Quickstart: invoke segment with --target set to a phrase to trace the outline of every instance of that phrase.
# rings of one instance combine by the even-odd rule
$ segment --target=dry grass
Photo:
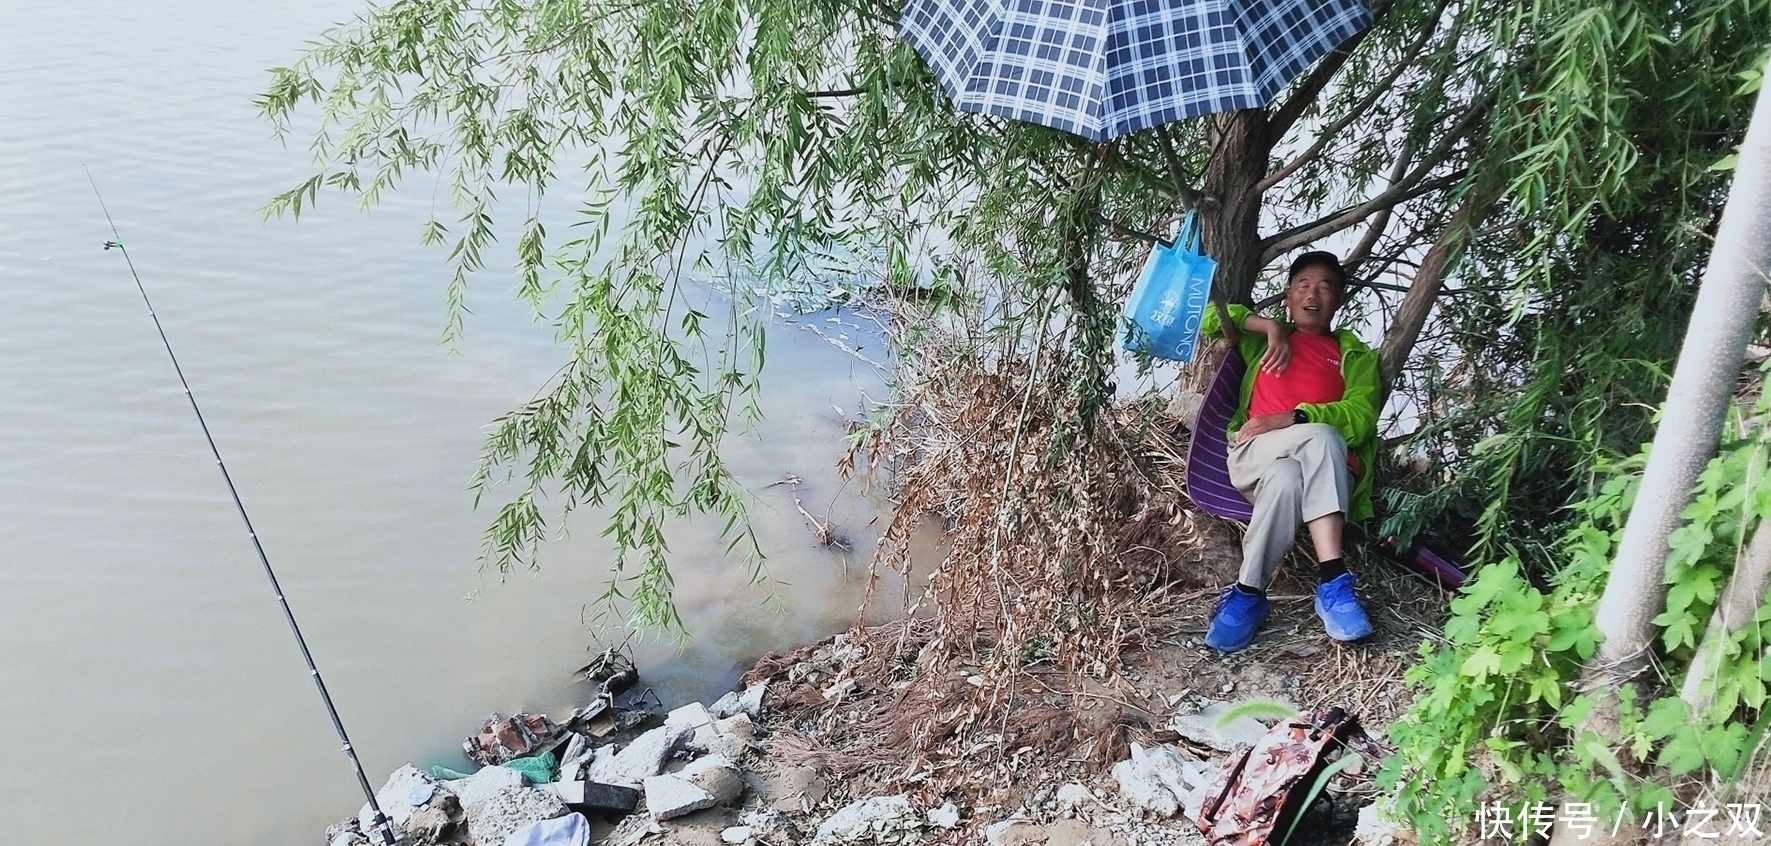
[[[783,655],[765,656],[744,678],[746,684],[767,680],[777,731],[770,755],[787,764],[810,764],[835,775],[936,799],[945,796],[981,802],[1007,785],[1101,771],[1126,756],[1131,739],[1160,737],[1170,709],[1165,697],[1184,687],[1215,693],[1226,682],[1241,695],[1278,696],[1306,709],[1338,704],[1381,726],[1407,704],[1400,680],[1422,635],[1435,631],[1445,612],[1440,592],[1377,562],[1357,562],[1382,633],[1374,644],[1345,648],[1325,640],[1310,608],[1312,561],[1293,562],[1275,588],[1279,608],[1257,647],[1226,659],[1196,644],[1218,588],[1235,577],[1239,529],[1192,510],[1180,482],[1187,432],[1177,421],[1142,403],[1120,403],[1106,412],[1092,436],[1080,438],[1062,422],[1076,417],[1067,356],[1049,348],[1033,358],[978,356],[951,349],[924,356],[919,379],[888,425],[861,437],[854,464],[891,484],[898,507],[873,566],[894,568],[925,587],[906,618]],[[911,563],[916,527],[932,515],[946,528],[940,561]]]

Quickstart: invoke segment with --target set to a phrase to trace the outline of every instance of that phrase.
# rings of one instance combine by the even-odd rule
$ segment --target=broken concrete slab
[[[667,723],[642,735],[614,756],[606,758],[599,754],[586,772],[587,780],[605,783],[638,787],[648,777],[659,773],[665,761],[678,747],[692,736],[694,728],[684,725]]]
[[[692,702],[668,712],[664,724],[686,725],[692,728],[697,728],[710,725],[715,718],[701,702]]]
[[[733,846],[739,846],[750,841],[752,834],[752,829],[748,826],[733,826],[723,829],[720,833],[722,841]]]
[[[1159,779],[1131,759],[1117,763],[1111,771],[1125,797],[1136,806],[1163,817],[1172,817],[1181,809],[1178,799]]]
[[[1031,846],[1047,843],[1048,833],[1044,827],[1026,819],[1011,819],[990,824],[985,830],[986,842],[992,846]]]
[[[647,809],[653,819],[663,821],[712,807],[719,802],[713,794],[695,784],[671,774],[649,776],[642,781]]]
[[[718,755],[709,755],[691,762],[675,775],[701,788],[714,796],[718,804],[730,804],[742,794],[744,787],[742,770],[730,760]]]
[[[717,719],[713,722],[713,727],[721,733],[738,737],[747,741],[756,739],[756,726],[751,717],[745,713],[739,713],[730,717]]]
[[[451,788],[459,798],[463,807],[470,810],[487,801],[503,790],[525,786],[526,782],[521,772],[501,766],[492,766],[483,768],[467,778],[452,783]]]
[[[1211,702],[1197,714],[1177,715],[1170,720],[1169,727],[1183,737],[1221,752],[1234,752],[1240,747],[1251,746],[1260,741],[1268,732],[1267,726],[1250,717],[1238,717],[1222,726],[1218,726],[1221,717],[1234,706],[1223,702]]]
[[[445,790],[438,790],[433,798],[423,806],[416,808],[406,822],[401,843],[405,846],[433,846],[450,837],[464,817],[463,809],[455,795]]]
[[[376,794],[376,802],[387,817],[398,827],[403,827],[417,806],[422,806],[429,798],[428,793],[424,800],[414,804],[411,799],[415,791],[427,788],[435,788],[437,782],[429,773],[419,770],[410,763],[394,771],[383,786]],[[366,801],[359,811],[358,819],[361,832],[374,832],[374,812]]]
[[[737,691],[728,691],[707,708],[711,716],[717,719],[729,717],[742,712],[740,702],[742,694]]]
[[[905,795],[873,797],[856,801],[845,806],[821,824],[813,842],[814,846],[833,846],[864,843],[883,844],[915,843],[921,840],[921,821]]]
[[[467,833],[473,846],[502,846],[511,834],[533,823],[566,815],[569,811],[559,797],[550,791],[527,787],[506,787],[467,810]]]
[[[1096,801],[1093,793],[1089,788],[1079,783],[1065,783],[1057,789],[1055,797],[1056,801],[1061,808],[1079,808]]]
[[[1143,772],[1153,776],[1186,806],[1189,795],[1203,790],[1212,779],[1212,766],[1203,762],[1189,761],[1181,757],[1174,748],[1160,744],[1147,748],[1134,741],[1130,746],[1131,759]]]

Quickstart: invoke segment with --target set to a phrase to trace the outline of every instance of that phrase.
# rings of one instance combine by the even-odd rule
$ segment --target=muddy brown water
[[[0,32],[0,439],[0,748],[0,844],[311,844],[361,798],[120,255],[99,248],[110,235],[81,165],[98,178],[373,780],[406,762],[461,764],[458,743],[489,711],[562,710],[584,697],[568,678],[591,644],[581,617],[608,577],[595,514],[580,515],[572,538],[547,548],[542,571],[499,581],[476,567],[485,513],[472,511],[468,485],[485,423],[531,396],[561,362],[549,332],[509,298],[510,283],[490,272],[472,289],[467,337],[454,354],[442,347],[444,254],[416,244],[429,193],[401,194],[367,215],[336,199],[302,222],[261,222],[258,207],[307,173],[301,142],[281,148],[255,116],[250,98],[310,37],[361,8],[356,2],[237,4],[203,0],[149,4],[83,1],[6,5]],[[717,695],[757,655],[839,632],[855,618],[877,507],[833,479],[843,420],[883,393],[873,369],[790,324],[771,332],[765,422],[727,442],[749,489],[771,581],[755,586],[707,525],[678,525],[672,549],[679,605],[694,634],[685,647],[649,641],[636,648],[644,679],[670,701]],[[808,511],[829,515],[857,552],[818,546],[786,487],[767,484],[793,473]],[[837,314],[802,319],[870,345]]]

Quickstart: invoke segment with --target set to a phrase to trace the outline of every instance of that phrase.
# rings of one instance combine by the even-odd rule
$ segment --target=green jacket
[[[1340,432],[1350,452],[1357,456],[1362,471],[1355,476],[1347,517],[1350,522],[1373,517],[1372,493],[1377,443],[1376,423],[1381,392],[1377,353],[1347,330],[1335,330],[1342,357],[1342,374],[1345,387],[1343,398],[1337,402],[1304,404],[1300,406],[1311,421],[1332,425]],[[1226,430],[1234,443],[1234,433],[1246,422],[1259,360],[1266,350],[1266,335],[1256,332],[1242,332],[1237,350],[1248,365],[1241,387],[1239,407]],[[1209,338],[1223,335],[1216,306],[1207,307],[1200,332]],[[1227,306],[1231,321],[1240,329],[1252,312],[1247,307],[1232,304]],[[1294,328],[1288,322],[1280,320],[1289,330]]]

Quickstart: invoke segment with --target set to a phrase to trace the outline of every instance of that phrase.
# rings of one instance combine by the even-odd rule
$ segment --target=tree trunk
[[[1201,232],[1204,251],[1219,262],[1214,282],[1214,296],[1226,302],[1249,303],[1261,266],[1258,224],[1263,195],[1258,186],[1267,170],[1271,147],[1268,141],[1267,111],[1257,109],[1238,111],[1217,116],[1217,146],[1207,166],[1202,182],[1200,209]]]
[[[1726,641],[1753,619],[1766,598],[1767,577],[1771,577],[1771,531],[1761,524],[1748,545],[1737,557],[1734,571],[1717,603],[1707,630],[1691,662],[1681,692],[1681,697],[1687,704],[1695,720],[1714,702],[1716,690],[1715,677],[1723,659]]]
[[[1597,703],[1581,727],[1618,744],[1617,699],[1623,685],[1640,677],[1650,667],[1650,654],[1657,632],[1652,621],[1665,606],[1665,563],[1670,533],[1677,528],[1697,477],[1716,448],[1723,421],[1766,286],[1763,268],[1771,268],[1771,89],[1761,92],[1737,160],[1738,166],[1667,396],[1664,419],[1654,438],[1648,462],[1594,620],[1603,640],[1583,671],[1581,689],[1594,692]],[[1593,846],[1594,840],[1579,840],[1565,827],[1552,839],[1553,846]]]
[[[1401,372],[1443,287],[1446,275],[1454,265],[1453,260],[1469,237],[1469,220],[1485,209],[1487,203],[1479,198],[1477,191],[1471,191],[1465,198],[1425,257],[1400,305],[1394,322],[1385,336],[1380,349],[1380,371],[1382,383],[1388,391]]]

